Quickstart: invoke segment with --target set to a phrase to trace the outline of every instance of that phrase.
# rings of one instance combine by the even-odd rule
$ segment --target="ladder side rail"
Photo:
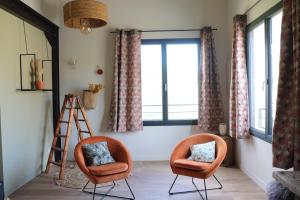
[[[67,130],[66,134],[67,138],[64,143],[63,154],[62,163],[59,175],[59,179],[62,180],[64,177],[64,171],[66,163],[67,156],[67,152],[69,143],[69,137],[72,130],[72,118],[74,115],[74,105],[75,99],[74,101],[75,96],[71,97],[70,96],[69,103],[71,107],[71,108],[69,112],[68,122]]]
[[[79,140],[82,140],[83,138],[82,132],[80,131],[82,131],[80,123],[78,119],[78,109],[74,111],[74,118],[77,130],[78,130],[79,138]]]
[[[95,135],[92,128],[91,127],[91,126],[87,118],[87,115],[85,111],[79,98],[80,97],[76,97],[77,103],[81,112],[83,118],[85,122],[87,128],[90,133],[90,136],[94,136]]]
[[[60,129],[61,124],[60,120],[61,122],[64,116],[65,110],[65,108],[67,104],[67,99],[65,98],[63,103],[61,112],[56,126],[55,131],[54,137],[52,143],[51,150],[50,148],[50,153],[48,159],[47,166],[45,172],[46,173],[48,173],[50,169],[51,162],[53,159],[54,149],[56,146],[57,142]]]

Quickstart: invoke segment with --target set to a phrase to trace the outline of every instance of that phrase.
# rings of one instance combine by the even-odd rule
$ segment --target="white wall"
[[[272,172],[274,168],[272,166],[272,145],[256,137],[252,137],[248,140],[238,140],[236,143],[236,157],[237,163],[241,170],[243,171],[251,178],[260,186],[265,190],[267,185],[272,179]],[[257,1],[255,0],[229,0],[228,9],[229,22],[229,27],[232,27],[232,19],[235,14],[242,14],[252,5]],[[248,24],[255,19],[279,2],[279,0],[265,0],[260,2],[257,6],[248,13]],[[232,31],[230,28],[230,33],[229,37],[231,42]],[[231,54],[231,50],[227,53]],[[230,80],[230,75],[227,79]]]
[[[196,127],[188,126],[144,127],[143,131],[132,133],[120,134],[108,133],[104,129],[109,115],[110,99],[112,89],[113,57],[113,50],[114,44],[113,35],[108,32],[117,28],[135,28],[144,30],[151,29],[182,29],[197,28],[209,25],[219,30],[214,32],[215,36],[220,74],[226,74],[226,65],[228,46],[227,9],[223,9],[227,7],[227,1],[221,0],[142,0],[128,0],[124,1],[116,0],[102,0],[107,4],[109,16],[108,25],[102,28],[95,30],[89,35],[83,35],[78,30],[74,30],[61,26],[60,33],[60,71],[61,101],[64,94],[69,93],[80,92],[88,86],[88,83],[99,82],[105,84],[105,90],[100,95],[98,102],[98,107],[94,110],[88,111],[88,117],[96,134],[105,134],[122,140],[127,146],[132,154],[134,160],[168,160],[171,152],[178,141],[196,131]],[[199,32],[178,34],[173,33],[164,33],[144,34],[143,38],[160,38],[167,37],[171,38],[182,37],[199,37]],[[221,76],[224,110],[227,110],[228,98],[226,76]],[[77,142],[75,131],[70,146],[69,159],[72,159],[74,146]],[[74,68],[66,63],[72,57],[79,57],[79,63]],[[95,74],[97,64],[104,68],[104,76],[99,76]],[[62,16],[62,10],[63,4],[68,1],[62,0],[59,12]],[[61,15],[60,20],[60,24],[64,23]]]
[[[59,0],[20,0],[23,2],[50,20],[56,24],[59,25],[59,21],[58,10]]]
[[[1,26],[0,49],[0,84],[1,130],[3,169],[5,192],[7,196],[40,173],[42,168],[45,164],[48,153],[43,150],[48,148],[53,134],[52,125],[52,96],[51,92],[22,92],[15,90],[20,87],[19,82],[20,78],[19,71],[19,53],[25,53],[25,49],[23,29],[21,20],[1,9],[0,10],[0,22]],[[41,31],[26,23],[26,28],[29,53],[37,53],[37,58],[46,59],[45,36]]]
[[[0,106],[0,181],[3,181],[3,161],[2,146],[2,134],[1,119],[1,104]]]

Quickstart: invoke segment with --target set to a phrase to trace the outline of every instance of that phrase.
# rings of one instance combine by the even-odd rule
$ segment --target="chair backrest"
[[[216,135],[208,133],[197,133],[199,134],[195,134],[184,139],[179,143],[178,143],[173,152],[171,157],[171,161],[175,159],[178,156],[185,158],[189,157],[191,152],[190,151],[190,146],[192,145],[210,142],[211,141],[216,141],[216,158],[219,157],[223,160],[225,158],[227,150],[227,145],[225,141],[220,137]]]
[[[92,136],[94,137],[89,137],[80,141],[76,146],[76,148],[80,149],[82,152],[82,146],[86,144],[92,144],[104,141],[106,141],[108,145],[109,150],[112,155],[114,155],[118,153],[118,149],[121,147],[123,147],[123,144],[119,141],[110,137],[102,136]]]
[[[216,157],[226,155],[227,151],[227,145],[226,143],[220,136],[208,133],[199,133],[194,135],[193,135],[187,138],[187,140],[190,144],[191,145],[205,143],[213,141],[217,142],[216,143]]]
[[[106,141],[108,145],[109,150],[111,154],[116,161],[122,162],[126,162],[128,165],[130,171],[132,168],[132,163],[131,156],[125,145],[119,141],[110,137],[102,136],[94,136],[81,140],[76,146],[74,152],[74,157],[79,167],[85,174],[89,174],[89,172],[86,165],[85,158],[83,153],[82,146],[85,144],[92,144],[97,143],[102,141]]]
[[[74,157],[77,164],[80,169],[89,179],[91,181],[94,183],[106,183],[109,178],[109,176],[96,176],[90,173],[90,172],[86,163],[82,147],[85,144],[92,144],[97,143],[102,141],[106,141],[108,145],[109,150],[111,154],[116,161],[117,162],[124,162],[128,164],[128,170],[122,173],[128,176],[132,169],[132,161],[131,156],[129,152],[123,143],[117,140],[110,137],[102,136],[93,136],[88,138],[87,138],[80,141],[76,146],[74,152]]]
[[[222,163],[225,158],[227,151],[227,145],[225,141],[220,137],[216,135],[208,133],[201,133],[190,136],[184,139],[179,143],[178,143],[173,151],[170,159],[170,163],[173,173],[178,174],[201,178],[205,179],[213,175]],[[216,143],[216,157],[215,159],[205,170],[201,171],[190,170],[177,168],[175,165],[175,161],[178,159],[187,159],[190,155],[191,154],[190,150],[190,146],[192,145],[206,143],[211,141],[215,141]]]

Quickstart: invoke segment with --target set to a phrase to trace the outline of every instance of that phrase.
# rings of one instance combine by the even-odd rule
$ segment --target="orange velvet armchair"
[[[132,169],[132,161],[131,156],[129,152],[125,146],[119,141],[115,139],[109,137],[101,136],[94,136],[82,140],[76,145],[74,153],[74,157],[77,164],[80,169],[89,180],[82,190],[83,192],[87,192],[85,189],[89,182],[92,182],[94,185],[94,192],[88,192],[89,193],[93,194],[93,199],[95,198],[95,194],[105,196],[129,199],[135,199],[134,195],[127,181]],[[86,163],[83,150],[82,148],[84,144],[92,144],[96,143],[106,141],[108,145],[108,148],[112,156],[116,162],[114,163],[105,164],[98,166],[87,166]],[[110,195],[108,195],[108,192],[112,190],[116,186],[115,181],[119,180],[124,179],[130,191],[132,198]],[[109,182],[113,183],[107,193],[100,193],[96,193],[96,184],[110,183]]]
[[[222,185],[215,175],[216,170],[220,167],[226,155],[227,150],[227,146],[225,141],[219,136],[207,133],[199,133],[201,134],[196,134],[186,138],[178,144],[173,151],[170,161],[170,165],[173,172],[176,176],[173,182],[169,191],[169,195],[194,192],[198,192],[203,200],[204,199],[200,191],[204,191],[206,199],[207,200],[207,190],[222,189]],[[216,155],[215,159],[212,163],[208,163],[193,161],[187,159],[191,154],[190,150],[190,146],[192,145],[210,142],[215,140],[216,144]],[[179,192],[171,192],[172,189],[179,175],[187,176],[192,178],[192,182],[196,190],[187,191]],[[220,186],[221,187],[206,189],[206,179],[212,176],[216,179]],[[194,178],[203,179],[204,183],[204,190],[200,190],[198,188],[194,182]]]

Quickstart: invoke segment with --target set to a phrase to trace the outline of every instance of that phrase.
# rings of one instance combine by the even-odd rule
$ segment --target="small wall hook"
[[[76,66],[79,61],[79,59],[75,57],[76,58],[72,58],[68,60],[68,64],[71,65],[75,66],[75,64]]]

